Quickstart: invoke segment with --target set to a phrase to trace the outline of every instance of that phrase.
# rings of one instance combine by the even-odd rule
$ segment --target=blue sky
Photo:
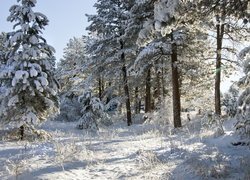
[[[95,9],[93,6],[97,0],[38,0],[34,11],[40,12],[47,16],[50,22],[48,26],[46,26],[43,32],[43,36],[47,39],[48,44],[52,45],[56,49],[56,53],[55,55],[58,61],[62,57],[63,53],[63,49],[66,45],[70,38],[74,37],[79,37],[82,35],[87,35],[87,31],[84,30],[89,24],[85,15],[86,14],[96,14]],[[0,32],[8,32],[12,31],[13,23],[7,22],[6,20],[9,15],[9,9],[12,5],[17,4],[17,0],[0,0]]]

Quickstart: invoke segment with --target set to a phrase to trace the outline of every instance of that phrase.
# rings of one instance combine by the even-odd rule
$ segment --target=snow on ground
[[[237,141],[238,137],[232,133],[233,121],[227,121],[224,126],[225,130],[225,134],[215,138],[213,130],[205,130],[201,128],[201,124],[199,119],[192,119],[192,121],[185,124],[182,129],[174,130],[167,126],[161,126],[150,124],[135,124],[128,128],[125,122],[118,122],[107,128],[101,128],[99,133],[77,130],[74,123],[48,122],[42,127],[53,135],[53,140],[45,142],[30,142],[24,141],[20,142],[0,141],[0,179],[17,179],[21,180],[44,179],[55,180],[53,179],[67,180],[71,179],[78,180],[101,179],[99,180],[112,179],[171,179],[175,180],[204,179],[250,179],[250,151],[249,146],[234,146],[230,143]]]

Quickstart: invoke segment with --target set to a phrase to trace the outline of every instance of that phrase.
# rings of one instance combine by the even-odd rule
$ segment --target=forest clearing
[[[61,16],[58,20],[50,22],[47,16],[37,11],[36,6],[44,5],[46,0],[16,0],[16,4],[10,6],[6,21],[14,27],[8,30],[2,26],[0,37],[0,138],[0,179],[17,179],[21,180],[44,179],[77,179],[81,180],[98,179],[163,179],[178,180],[229,179],[250,180],[250,29],[250,0],[96,0],[93,6],[96,14],[84,14],[89,24],[85,29],[86,34],[79,37],[71,37],[63,49],[62,57],[55,57],[56,50],[47,40],[52,39],[70,26],[70,22],[81,23],[81,17],[66,18],[78,11],[76,5],[72,11],[59,9],[72,5],[61,1],[57,5],[57,11],[46,4],[45,10]],[[48,25],[58,32],[47,38],[43,33]],[[55,42],[59,43],[66,34],[62,34]],[[63,23],[63,28],[57,28],[57,21]],[[1,13],[6,2],[0,5]]]

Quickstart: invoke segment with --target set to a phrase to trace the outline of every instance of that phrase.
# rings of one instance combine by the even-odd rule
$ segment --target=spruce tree
[[[7,60],[1,68],[1,72],[0,77],[3,81],[1,86],[5,86],[5,91],[3,99],[1,102],[0,115],[2,124],[14,125],[16,127],[20,127],[21,132],[21,136],[23,136],[24,126],[28,126],[37,125],[41,122],[46,120],[51,114],[55,114],[58,110],[59,103],[57,95],[58,85],[57,81],[54,79],[55,63],[55,59],[53,56],[54,48],[47,44],[46,40],[41,35],[42,31],[49,21],[46,16],[41,13],[32,11],[36,4],[36,0],[17,0],[18,5],[13,5],[10,9],[10,15],[6,20],[15,23],[13,27],[14,31],[7,33],[7,37],[5,45],[8,49],[6,56]]]

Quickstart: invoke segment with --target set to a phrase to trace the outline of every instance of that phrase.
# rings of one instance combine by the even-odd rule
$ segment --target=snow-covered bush
[[[145,123],[149,124],[162,125],[160,126],[170,124],[172,122],[170,118],[172,114],[171,110],[171,106],[169,104],[170,101],[166,101],[160,108],[158,111],[153,111],[155,112],[145,114],[143,118],[145,122]]]
[[[150,150],[145,150],[141,149],[136,152],[138,165],[143,169],[151,169],[156,167],[156,166],[161,164],[161,160],[158,158],[156,153]]]
[[[222,121],[221,117],[218,116],[211,111],[208,111],[201,119],[201,126],[206,129],[209,129],[210,128],[214,130],[214,137],[218,137],[224,134],[224,130]]]
[[[63,95],[61,95],[60,106],[60,114],[57,116],[56,116],[55,120],[69,122],[75,121],[79,120],[82,114],[81,113],[81,105],[78,100],[78,96],[73,94],[74,93],[70,92]]]
[[[27,159],[19,158],[15,159],[8,159],[5,164],[5,167],[8,173],[14,177],[12,178],[19,179],[18,177],[26,171],[28,171],[30,168],[30,164]]]
[[[194,174],[201,177],[201,179],[227,179],[230,174],[231,166],[230,162],[228,162],[227,157],[221,154],[217,154],[213,156],[209,156],[207,155],[203,157],[193,157],[187,160],[187,162],[189,165]]]
[[[94,96],[92,96],[92,92],[89,90],[87,90],[83,95],[79,97],[79,101],[82,105],[83,107],[81,113],[82,113],[82,117],[80,118],[78,127],[81,129],[85,129],[98,130],[98,125],[106,125],[106,126],[111,124],[111,120],[109,118],[107,114],[104,110],[104,106],[100,99]]]
[[[233,84],[230,88],[228,92],[224,94],[222,102],[222,104],[225,108],[226,113],[231,117],[234,117],[236,115],[237,111],[238,103],[237,103],[239,95],[239,91],[237,87],[236,88],[236,84]]]
[[[64,171],[64,163],[69,162],[71,162],[75,160],[79,160],[79,156],[82,150],[78,145],[74,142],[68,143],[58,142],[54,142],[55,154],[55,163],[59,164],[62,168]]]
[[[243,91],[239,97],[238,102],[239,107],[237,117],[238,121],[235,126],[236,127],[236,131],[243,135],[246,135],[250,137],[250,88],[248,87]]]
[[[48,23],[47,17],[41,13],[32,10],[36,3],[36,0],[16,0],[22,5],[13,5],[10,9],[10,15],[7,20],[15,23],[14,28],[15,31],[7,33],[7,37],[5,43],[5,45],[8,50],[5,55],[6,60],[0,68],[0,75],[1,89],[5,91],[2,98],[1,96],[0,113],[0,123],[4,124],[13,125],[16,127],[21,127],[25,124],[31,124],[36,125],[45,120],[52,114],[57,114],[59,103],[57,95],[58,84],[54,77],[55,63],[55,59],[53,56],[54,48],[47,44],[46,40],[40,35],[42,30]]]

